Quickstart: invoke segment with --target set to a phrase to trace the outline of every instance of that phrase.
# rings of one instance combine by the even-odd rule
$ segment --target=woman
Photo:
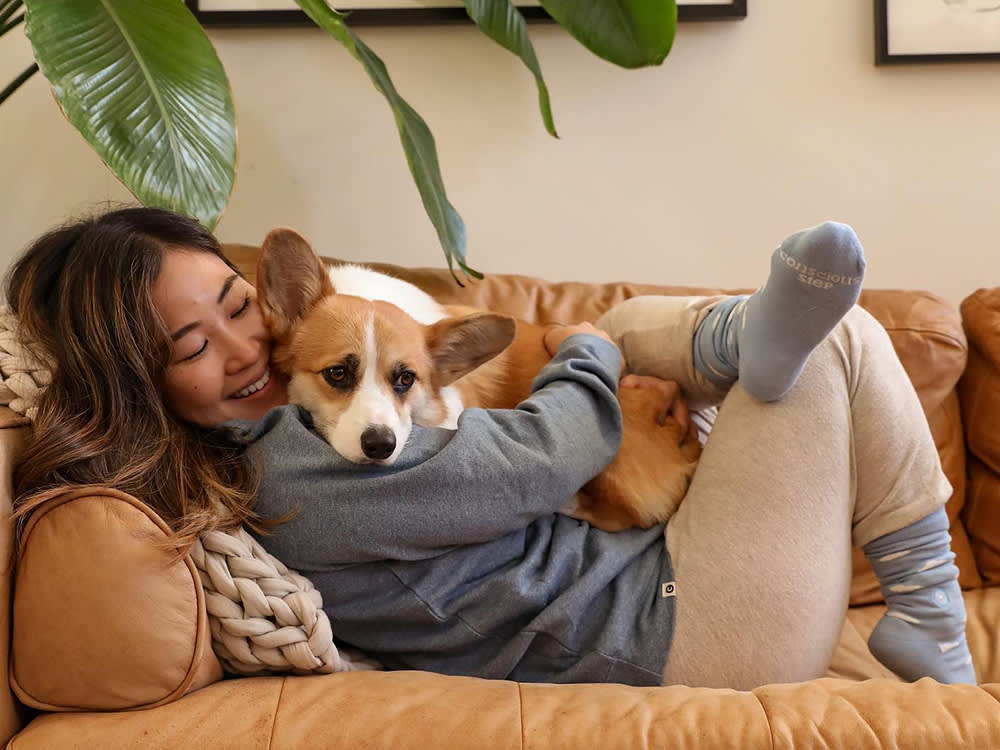
[[[128,209],[56,229],[38,240],[9,271],[6,284],[7,300],[20,321],[24,336],[53,363],[51,385],[41,394],[28,460],[22,461],[15,475],[21,519],[45,499],[48,492],[66,484],[106,484],[140,497],[172,525],[179,548],[186,548],[202,532],[212,528],[262,527],[262,520],[252,512],[256,481],[231,443],[179,415],[163,401],[164,386],[171,382],[168,368],[176,348],[150,293],[162,269],[165,247],[183,247],[228,266],[216,239],[198,224],[165,211]],[[266,362],[270,343],[254,304],[230,320],[232,333],[245,337],[244,348],[254,348]],[[236,405],[226,418],[253,417],[261,414],[249,403]],[[232,298],[242,301],[250,287],[242,279]],[[283,403],[283,392],[275,391],[273,404]]]
[[[838,640],[849,591],[851,542],[865,546],[891,607],[869,642],[876,657],[907,680],[929,675],[946,682],[975,681],[964,637],[964,611],[942,506],[950,492],[918,402],[883,330],[864,312],[853,308],[864,260],[851,230],[836,224],[794,235],[777,250],[767,286],[746,300],[640,298],[613,309],[600,323],[610,336],[583,325],[554,329],[546,342],[554,358],[540,376],[533,397],[516,411],[467,410],[456,432],[416,429],[396,465],[374,470],[342,462],[310,429],[309,416],[287,402],[283,381],[270,368],[270,340],[251,288],[224,259],[214,238],[194,223],[162,210],[127,209],[68,226],[43,237],[13,266],[7,299],[55,364],[53,382],[39,405],[35,439],[17,477],[25,514],[53,487],[68,482],[109,483],[146,501],[172,523],[182,544],[209,527],[242,524],[274,532],[261,540],[284,562],[310,576],[322,593],[337,635],[394,666],[530,680],[603,680],[650,684],[662,681],[743,688],[822,675]],[[694,403],[723,403],[688,495],[665,529],[606,534],[553,512],[614,456],[620,429],[615,394],[621,359],[619,344],[633,372],[677,380]],[[217,428],[224,424],[263,478],[259,490]]]

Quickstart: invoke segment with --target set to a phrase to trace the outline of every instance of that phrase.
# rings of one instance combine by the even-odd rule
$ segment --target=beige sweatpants
[[[738,383],[727,389],[717,387],[694,370],[691,351],[695,328],[719,298],[638,297],[615,307],[597,322],[621,347],[630,371],[677,381],[693,407],[722,404],[686,497],[666,528],[666,544],[674,566],[676,585],[676,626],[664,677],[664,683],[747,689],[766,683],[803,681],[823,675],[837,645],[848,602],[851,579],[851,549],[921,519],[943,505],[951,493],[921,406],[883,328],[865,311],[856,306],[812,354],[795,386],[779,401],[765,404],[748,396]]]

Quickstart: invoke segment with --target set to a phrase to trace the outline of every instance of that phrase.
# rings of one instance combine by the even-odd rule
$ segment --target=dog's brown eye
[[[410,389],[416,380],[416,376],[414,372],[408,370],[404,370],[397,375],[394,381],[393,386],[397,393],[403,393]]]
[[[348,354],[338,363],[322,369],[317,372],[329,386],[346,391],[353,389],[357,381],[360,364],[359,358],[353,354]]]
[[[324,369],[321,374],[326,382],[333,387],[344,385],[347,379],[347,371],[345,367],[338,365]]]

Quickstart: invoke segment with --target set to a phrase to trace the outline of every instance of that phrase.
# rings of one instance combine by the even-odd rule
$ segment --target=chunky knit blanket
[[[323,609],[321,595],[307,578],[288,568],[267,551],[241,526],[232,532],[211,531],[203,535],[190,552],[204,588],[214,650],[226,670],[238,674],[286,672],[297,673],[328,673],[355,670],[379,669],[379,665],[358,652],[338,648],[334,642],[330,622]],[[29,419],[34,419],[39,394],[50,382],[50,367],[18,334],[17,320],[7,305],[0,306],[0,403]]]

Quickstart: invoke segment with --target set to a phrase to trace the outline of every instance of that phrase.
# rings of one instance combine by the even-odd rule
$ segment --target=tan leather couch
[[[328,748],[566,748],[660,747],[665,748],[1000,748],[1000,429],[1000,292],[981,291],[963,304],[966,338],[960,313],[929,293],[878,290],[864,292],[861,302],[886,326],[922,401],[955,493],[948,506],[969,614],[969,640],[981,686],[943,686],[929,680],[904,685],[869,656],[864,641],[883,610],[873,577],[858,557],[851,607],[829,677],[802,684],[765,686],[750,692],[673,687],[637,688],[615,685],[532,685],[410,672],[368,672],[315,676],[280,676],[225,679],[209,646],[203,594],[190,559],[174,560],[154,545],[164,526],[140,504],[115,490],[71,489],[34,518],[21,546],[15,581],[9,568],[2,577],[0,627],[13,630],[11,646],[0,653],[12,679],[0,692],[0,732],[11,748]],[[689,293],[706,291],[621,284],[556,284],[503,275],[458,289],[445,271],[390,269],[424,286],[439,298],[513,313],[527,319],[573,321],[593,318],[613,303],[640,292]],[[9,556],[14,550],[10,523],[11,473],[28,429],[13,412],[3,411],[0,433],[0,506],[5,523],[0,541]],[[252,266],[255,248],[232,246],[233,258]]]

